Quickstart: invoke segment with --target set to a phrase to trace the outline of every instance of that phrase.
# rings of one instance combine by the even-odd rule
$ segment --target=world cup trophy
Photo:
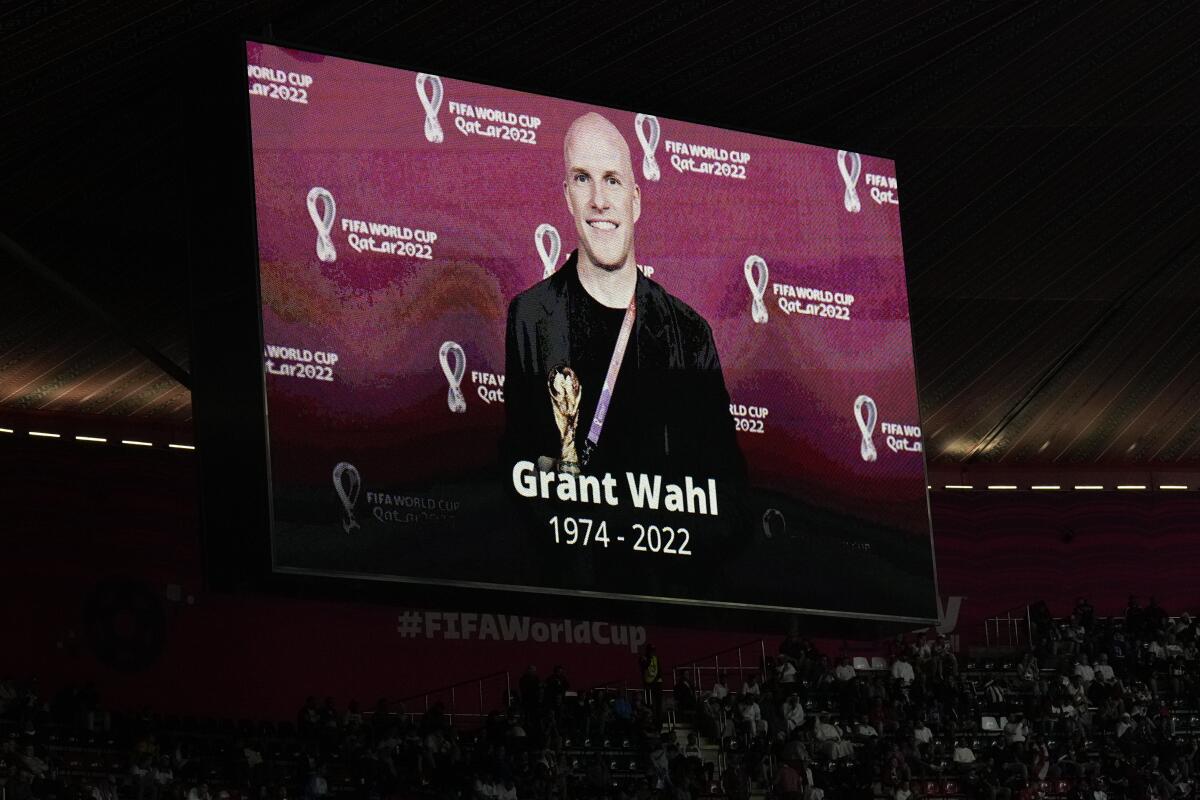
[[[578,376],[569,366],[559,365],[551,370],[548,376],[547,383],[554,418],[560,434],[561,441],[560,458],[555,462],[549,458],[553,471],[574,474],[578,474],[580,470],[579,460],[575,441],[582,388]]]

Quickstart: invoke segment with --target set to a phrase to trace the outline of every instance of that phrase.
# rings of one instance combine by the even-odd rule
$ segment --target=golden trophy
[[[577,375],[569,366],[561,365],[552,369],[548,375],[547,384],[554,416],[561,438],[561,449],[559,458],[553,463],[554,471],[579,475],[580,467],[576,446],[576,433],[582,388]]]

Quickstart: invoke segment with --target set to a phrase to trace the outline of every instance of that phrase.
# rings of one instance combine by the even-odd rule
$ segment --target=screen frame
[[[206,217],[205,198],[223,194],[227,205],[225,225],[240,233],[240,247],[219,250],[236,249],[254,267],[249,275],[241,258],[229,259],[227,281],[217,280],[204,255],[214,244],[194,235],[193,261],[193,343],[196,354],[196,424],[201,463],[201,499],[206,581],[216,589],[248,588],[292,592],[307,586],[319,592],[345,591],[393,600],[435,602],[441,607],[491,605],[548,612],[544,602],[553,597],[554,609],[705,626],[734,624],[778,631],[778,618],[805,618],[825,629],[844,631],[851,627],[896,630],[938,625],[938,581],[928,488],[924,494],[933,593],[932,616],[913,616],[577,590],[460,580],[351,573],[278,566],[275,562],[273,497],[266,374],[261,365],[264,342],[250,93],[245,88],[248,45],[265,45],[393,69],[422,71],[405,63],[378,60],[256,35],[236,36],[234,58],[221,58],[220,74],[228,73],[233,98],[222,98],[224,85],[213,88],[208,105],[219,105],[240,95],[239,135],[226,137],[229,168],[216,187],[218,170],[206,170],[192,177],[210,190],[193,194],[192,230]],[[553,95],[527,87],[440,70],[440,77],[636,114],[634,108],[596,103],[584,97]],[[838,146],[671,114],[662,118],[833,150]],[[216,363],[219,352],[237,353],[236,379]],[[236,169],[243,203],[229,203],[228,179]],[[246,323],[244,305],[253,280],[253,334]],[[228,479],[233,463],[249,479],[232,488]],[[217,521],[232,518],[251,520],[249,532]],[[911,338],[912,323],[907,262],[903,273]],[[859,150],[859,154],[887,158],[899,174],[899,164],[890,156]],[[928,486],[928,464],[922,451],[922,471]],[[257,378],[248,381],[249,363],[253,362]],[[236,331],[225,327],[236,314]],[[261,442],[261,447],[246,448],[245,442]],[[911,353],[915,378],[917,374],[916,355]]]

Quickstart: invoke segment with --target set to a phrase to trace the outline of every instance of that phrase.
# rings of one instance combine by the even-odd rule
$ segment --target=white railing
[[[988,647],[1017,647],[1028,646],[1031,642],[1031,622],[1029,605],[988,618],[984,620],[985,634],[985,642]]]
[[[413,718],[427,712],[439,703],[443,705],[449,721],[452,726],[456,717],[462,722],[476,721],[481,723],[491,711],[507,708],[512,697],[511,674],[506,670],[492,673],[423,692],[389,702],[402,705],[402,714]],[[409,708],[409,704],[414,704],[422,710],[418,711]]]
[[[671,671],[673,685],[681,671],[687,671],[693,679],[693,689],[699,695],[710,689],[719,674],[738,674],[738,688],[743,684],[747,673],[755,674],[766,677],[762,674],[766,664],[766,655],[765,640],[760,639],[741,644],[676,666]]]

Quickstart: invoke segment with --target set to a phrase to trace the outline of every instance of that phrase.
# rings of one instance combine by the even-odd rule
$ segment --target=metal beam
[[[124,341],[184,387],[191,390],[191,374],[140,336],[128,325],[118,319],[64,278],[56,271],[47,266],[9,236],[0,231],[0,251],[8,255],[15,262],[58,289],[105,327]]]
[[[975,445],[961,463],[970,463],[990,447],[1016,418],[1075,357],[1096,339],[1100,332],[1107,323],[1122,312],[1135,295],[1148,285],[1156,281],[1167,269],[1175,266],[1200,239],[1200,233],[1190,239],[1142,280],[1135,282],[1125,289],[1098,317],[1087,330],[1068,348],[1044,369],[1030,388]]]

